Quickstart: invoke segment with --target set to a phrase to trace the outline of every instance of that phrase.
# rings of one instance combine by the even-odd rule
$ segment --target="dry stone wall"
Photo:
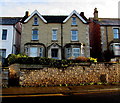
[[[20,85],[25,86],[46,86],[63,85],[63,84],[66,85],[86,83],[88,83],[95,82],[93,83],[101,82],[105,82],[109,83],[114,82],[120,82],[120,64],[112,64],[112,65],[101,63],[95,63],[97,64],[92,64],[89,66],[77,66],[77,65],[70,67],[62,69],[54,68],[50,68],[46,67],[40,68],[41,66],[37,65],[39,66],[30,65],[32,66],[22,65],[20,65],[19,80]],[[19,65],[18,63],[17,65]]]

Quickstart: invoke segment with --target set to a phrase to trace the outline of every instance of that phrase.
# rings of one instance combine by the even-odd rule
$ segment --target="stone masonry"
[[[19,82],[21,86],[52,86],[57,85],[70,84],[68,85],[73,84],[88,83],[95,82],[93,83],[104,82],[109,83],[116,82],[120,82],[120,64],[110,64],[99,63],[95,64],[91,64],[90,66],[76,66],[70,67],[63,69],[53,68],[43,67],[42,69],[40,65],[37,66],[33,65],[20,65],[20,68],[21,68],[19,72],[20,73]],[[15,65],[19,65],[20,64],[13,64]],[[12,66],[13,68],[13,65]]]

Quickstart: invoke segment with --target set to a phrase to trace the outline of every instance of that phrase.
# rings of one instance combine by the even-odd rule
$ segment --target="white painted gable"
[[[23,22],[27,22],[36,14],[42,19],[44,23],[48,23],[47,22],[37,10],[36,10]]]
[[[65,23],[70,19],[70,16],[71,18],[74,14],[84,23],[88,23],[79,15],[80,14],[75,11],[77,10],[75,10],[62,22]]]

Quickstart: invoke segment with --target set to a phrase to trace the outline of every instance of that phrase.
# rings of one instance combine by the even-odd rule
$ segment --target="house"
[[[20,49],[20,45],[21,29],[21,23],[19,21],[23,18],[17,17],[0,17],[0,56],[3,58],[1,58],[4,63],[4,59],[7,58],[8,55],[11,54],[15,54],[19,53]]]
[[[59,59],[67,59],[72,57],[75,58],[79,56],[84,56],[88,57],[90,56],[89,39],[89,27],[88,22],[82,11],[80,15],[78,12],[75,11],[75,10],[70,13],[70,15],[64,16],[59,16],[45,15],[41,15],[36,9],[31,15],[25,16],[27,17],[22,25],[21,45],[21,53],[24,53],[31,57],[45,57]]]
[[[120,59],[120,19],[116,18],[98,18],[98,13],[97,8],[95,8],[94,13],[94,18],[90,18],[90,39],[91,55],[93,57],[101,58],[105,55],[102,54],[108,55],[109,57],[112,55],[107,53],[113,53],[114,57],[113,55],[111,58],[113,57],[119,59]],[[97,55],[93,53],[95,53],[96,51]]]

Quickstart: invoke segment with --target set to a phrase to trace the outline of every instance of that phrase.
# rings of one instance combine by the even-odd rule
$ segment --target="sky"
[[[97,8],[99,12],[99,17],[102,18],[118,18],[118,3],[120,0],[0,0],[0,17],[23,17],[25,15],[25,11],[29,11],[31,15],[31,13],[35,10],[38,10],[41,15],[68,15],[74,10],[76,10],[78,13],[83,12],[84,12],[86,17],[89,18],[89,17],[93,17],[94,8]]]

